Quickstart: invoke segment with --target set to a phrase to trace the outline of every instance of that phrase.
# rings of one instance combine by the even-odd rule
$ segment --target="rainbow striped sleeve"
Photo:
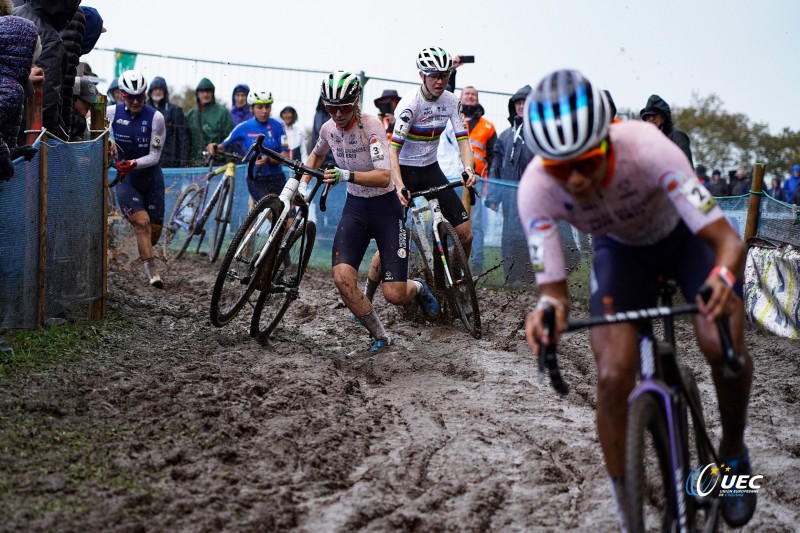
[[[458,142],[462,140],[467,140],[469,139],[468,134],[466,130],[458,132],[455,132],[456,141]]]
[[[405,141],[403,138],[395,137],[397,136],[392,135],[390,145],[400,148],[402,148],[403,145]]]

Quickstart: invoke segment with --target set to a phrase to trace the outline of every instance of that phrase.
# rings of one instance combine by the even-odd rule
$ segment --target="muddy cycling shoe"
[[[730,527],[740,527],[748,523],[754,514],[757,502],[757,492],[749,493],[729,495],[721,497],[721,509],[724,520]],[[721,464],[725,465],[724,472],[737,475],[751,475],[751,467],[748,450],[746,448],[744,453],[736,458],[726,459],[720,458]],[[729,466],[730,472],[727,471]]]
[[[370,352],[378,352],[391,345],[391,339],[376,339],[372,344],[369,349]]]
[[[164,284],[162,279],[157,272],[154,259],[152,256],[151,258],[142,261],[143,269],[145,273],[148,278],[150,285],[155,288],[162,289],[164,288]]]
[[[433,295],[425,282],[420,279],[413,280],[422,284],[422,289],[418,295],[415,298],[423,313],[430,319],[435,319],[439,317],[441,313],[441,308],[439,303]]]

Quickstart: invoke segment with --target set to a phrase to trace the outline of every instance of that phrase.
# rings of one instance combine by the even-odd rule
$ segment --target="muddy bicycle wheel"
[[[661,406],[657,398],[651,393],[645,393],[634,400],[628,411],[625,456],[625,492],[629,532],[640,532],[660,530],[671,531],[677,528],[677,508],[671,462],[669,455],[669,437]]]
[[[199,215],[201,191],[200,185],[193,183],[186,188],[179,197],[171,213],[167,224],[164,229],[163,253],[166,261],[176,260],[182,257],[194,236],[194,228],[196,220]]]
[[[425,257],[423,254],[421,241],[418,235],[413,230],[409,230],[410,240],[408,268],[409,272],[408,279],[420,278],[424,280],[427,285],[431,288],[433,287],[433,274]]]
[[[215,216],[215,221],[209,258],[212,263],[216,261],[220,253],[227,231],[231,216],[234,191],[234,178],[230,177],[224,184],[220,194]]]
[[[274,227],[272,222],[277,220],[283,210],[283,203],[276,195],[272,194],[261,199],[247,216],[231,242],[221,265],[212,293],[210,311],[211,323],[218,327],[222,327],[231,321],[247,302],[254,307],[255,303],[250,297],[256,288],[264,289],[269,288],[260,281],[264,278],[264,273],[271,274],[272,265],[280,245],[283,229]],[[256,272],[256,263],[261,252],[266,254]],[[270,243],[268,249],[264,249],[274,231],[276,235]]]
[[[303,219],[296,218],[284,241],[278,253],[274,265],[270,290],[261,292],[255,307],[250,326],[250,335],[257,338],[260,344],[264,344],[277,326],[293,300],[299,297],[299,286],[308,265],[315,241],[316,233],[316,227],[314,223]]]
[[[683,364],[680,370],[685,396],[684,400],[692,403],[697,409],[697,419],[689,415],[691,411],[688,406],[684,406],[682,417],[687,437],[684,442],[685,460],[688,468],[684,475],[689,476],[691,470],[709,464],[713,462],[713,453],[708,446],[709,442],[703,414],[700,396],[692,370]],[[687,516],[689,525],[699,531],[711,533],[717,531],[719,523],[719,500],[712,495],[701,499],[687,495]]]
[[[445,220],[440,226],[440,230],[445,261],[453,282],[453,286],[447,287],[442,260],[438,257],[434,261],[434,276],[437,281],[436,285],[444,290],[451,313],[461,320],[468,332],[476,339],[481,337],[480,313],[474,283],[465,253],[455,229]]]

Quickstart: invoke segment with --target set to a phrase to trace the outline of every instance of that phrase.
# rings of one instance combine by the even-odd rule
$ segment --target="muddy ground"
[[[436,327],[407,320],[379,297],[377,304],[396,345],[378,356],[367,353],[368,337],[341,306],[328,272],[311,272],[303,283],[301,300],[295,302],[266,348],[249,339],[245,318],[219,330],[208,321],[209,290],[217,270],[198,257],[172,267],[164,293],[148,287],[140,271],[115,263],[109,275],[110,319],[95,343],[82,347],[75,361],[35,372],[21,372],[0,384],[0,531],[613,531],[616,526],[594,425],[595,372],[585,333],[567,335],[560,349],[562,366],[572,390],[560,399],[546,382],[541,382],[521,334],[522,318],[534,299],[532,293],[480,290],[485,337],[476,341],[457,327]],[[800,422],[797,342],[763,335],[751,329],[746,335],[757,367],[747,436],[755,473],[765,476],[757,513],[747,531],[797,531],[800,519]],[[712,432],[719,433],[711,380],[683,322],[678,329],[686,360],[696,372]]]

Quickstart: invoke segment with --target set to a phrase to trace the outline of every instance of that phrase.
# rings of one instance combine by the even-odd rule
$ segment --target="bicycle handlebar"
[[[556,391],[562,395],[566,395],[569,390],[569,386],[562,378],[556,356],[556,344],[553,342],[539,343],[539,349],[538,364],[540,377],[543,377],[546,369],[550,377],[551,384]],[[555,330],[555,307],[549,306],[544,309],[543,322],[546,334],[549,338]]]
[[[255,163],[259,155],[265,154],[281,162],[291,169],[295,171],[296,175],[308,174],[316,178],[318,181],[310,196],[311,199],[318,188],[320,183],[325,179],[323,170],[317,169],[313,169],[305,165],[300,161],[295,160],[285,157],[280,153],[263,146],[263,142],[265,138],[265,134],[259,134],[256,140],[242,159],[244,161],[249,158],[248,169],[248,179],[254,179],[254,169]],[[331,187],[329,184],[323,191],[320,200],[319,208],[322,212],[326,212],[326,200]],[[257,153],[254,157],[250,157],[254,151]]]
[[[622,312],[611,315],[595,316],[567,321],[564,332],[574,331],[604,325],[641,321],[680,315],[694,314],[699,311],[698,304],[686,304],[672,307],[658,307]],[[721,317],[716,320],[723,356],[723,374],[727,377],[736,377],[744,366],[744,360],[742,356],[736,353],[732,340],[729,321],[727,317]],[[546,368],[550,376],[551,384],[556,391],[563,395],[567,393],[569,388],[561,376],[556,356],[556,343],[539,343],[539,371],[542,376]],[[555,309],[551,306],[544,308],[543,325],[548,338],[555,329]],[[704,285],[697,291],[705,303],[711,297],[712,289],[708,285]]]
[[[401,194],[408,200],[422,196],[434,194],[444,190],[451,189],[464,186],[468,176],[466,172],[462,172],[462,181],[455,181],[442,185],[432,187],[428,189],[412,192],[405,187],[401,190]],[[475,205],[476,199],[480,197],[480,195],[473,187],[469,187],[471,205]]]

